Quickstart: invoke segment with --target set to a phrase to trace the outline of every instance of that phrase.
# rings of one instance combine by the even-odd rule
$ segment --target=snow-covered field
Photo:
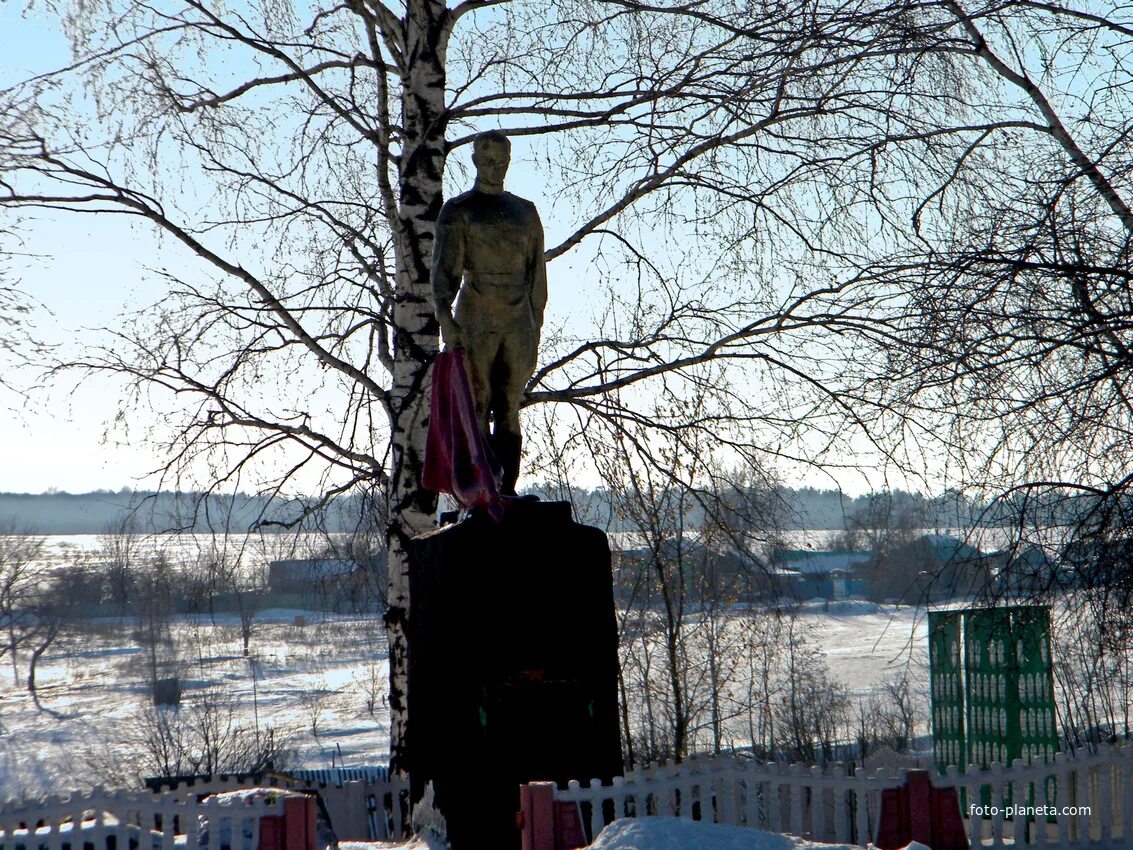
[[[927,700],[927,618],[923,610],[854,600],[826,604],[816,601],[803,606],[804,615],[817,625],[819,640],[832,673],[847,686],[852,695],[869,692],[879,681],[908,667],[915,674],[912,679],[923,684],[926,689],[923,695]]]
[[[239,623],[234,615],[176,620],[175,637],[186,705],[205,692],[222,696],[240,724],[272,726],[294,751],[291,766],[320,767],[384,764],[388,750],[388,710],[385,704],[386,650],[379,620],[310,612],[274,610],[257,613],[249,658],[241,655]],[[82,789],[105,782],[113,783],[138,764],[139,717],[150,701],[145,653],[132,638],[132,623],[98,620],[80,635],[70,634],[41,660],[37,676],[43,710],[37,709],[21,683],[14,683],[12,667],[0,668],[0,799]],[[804,605],[803,616],[814,621],[832,672],[855,693],[863,693],[907,664],[924,669],[926,621],[914,611],[858,602]]]
[[[379,620],[312,612],[269,610],[256,613],[250,658],[242,656],[238,617],[220,614],[213,618],[177,618],[173,633],[185,705],[206,691],[222,702],[224,716],[231,707],[234,725],[270,727],[294,754],[290,765],[322,767],[383,763],[388,747],[388,713],[384,695],[387,673],[385,644]],[[97,784],[117,784],[123,775],[138,771],[135,748],[142,733],[139,718],[151,702],[146,654],[132,638],[133,626],[129,621],[94,621],[81,635],[70,634],[41,660],[37,673],[42,710],[37,709],[23,685],[14,683],[12,667],[0,668],[0,799],[84,789]]]

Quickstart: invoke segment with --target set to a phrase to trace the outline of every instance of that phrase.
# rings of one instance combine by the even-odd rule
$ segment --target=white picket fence
[[[112,847],[118,850],[207,850],[258,850],[261,817],[283,815],[284,805],[282,798],[235,801],[228,799],[208,799],[198,803],[196,797],[133,791],[97,789],[88,793],[26,801],[9,801],[0,806],[0,850],[99,850]]]
[[[293,771],[287,774],[269,774],[255,778],[255,784],[292,789],[312,789],[321,797],[339,840],[374,841],[401,837],[409,812],[409,783],[407,779],[389,774],[388,769],[375,767]],[[161,790],[177,799],[235,790],[248,787],[249,777],[221,776],[207,779],[202,778],[162,786]]]
[[[844,764],[817,766],[761,764],[723,756],[652,767],[614,778],[610,786],[593,779],[588,787],[572,780],[566,789],[555,789],[555,800],[576,803],[593,837],[612,819],[628,817],[673,816],[792,834],[809,840],[867,845],[875,836],[882,789],[903,785],[905,769],[884,769],[869,773],[858,767],[851,775]],[[1094,752],[1059,753],[1052,764],[994,766],[985,772],[973,765],[963,774],[952,767],[946,776],[933,776],[935,787],[957,786],[971,848],[981,849],[1032,846],[1076,848],[1133,847],[1133,745]],[[1053,806],[1061,811],[1052,817],[1005,816],[1005,805]],[[999,814],[971,814],[972,805],[998,806]]]
[[[586,787],[575,781],[553,793],[556,800],[576,803],[593,836],[615,818],[667,815],[791,834],[819,841],[866,844],[875,836],[882,789],[903,785],[905,769],[849,772],[846,766],[764,765],[727,756],[651,767],[616,778],[608,786],[595,779]],[[964,774],[951,767],[946,776],[933,776],[936,787],[957,787],[971,848],[1043,847],[1076,848],[1133,847],[1133,744],[1090,752],[1061,753],[1049,764],[994,766],[985,772],[972,765]],[[261,817],[283,814],[283,801],[196,799],[206,788],[195,784],[159,792],[103,791],[0,804],[0,850],[254,850],[258,847]],[[403,780],[345,780],[340,787],[354,790],[353,800],[365,799],[371,816],[371,841],[401,835],[407,791]],[[1006,805],[1053,806],[1053,816],[1007,816]],[[232,790],[237,780],[208,783],[210,792]],[[989,815],[971,814],[971,806],[993,806]],[[77,829],[82,841],[73,840]]]

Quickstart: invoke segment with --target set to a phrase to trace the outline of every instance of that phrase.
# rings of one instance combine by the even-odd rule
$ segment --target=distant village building
[[[358,568],[354,560],[333,558],[303,558],[271,561],[268,566],[268,581],[270,592],[281,593],[302,593],[318,589],[331,589],[345,584]]]
[[[634,594],[638,585],[635,579],[641,568],[650,566],[657,557],[671,566],[681,563],[690,596],[702,594],[706,587],[716,588],[729,602],[749,602],[778,595],[779,579],[760,556],[740,549],[727,539],[715,539],[708,544],[701,534],[694,530],[656,540],[640,532],[609,532],[608,536],[615,579],[615,594],[625,596]]]
[[[1133,537],[1100,535],[1089,539],[1073,539],[1062,548],[1057,569],[1057,578],[1062,587],[1081,588],[1101,588],[1124,587],[1133,561]]]
[[[772,560],[778,569],[778,575],[783,576],[784,592],[800,600],[814,599],[837,600],[867,595],[870,583],[856,571],[871,562],[872,553],[851,551],[830,551],[803,549],[780,549],[773,553]]]
[[[1016,552],[1000,552],[990,556],[994,561],[993,567],[997,592],[1006,597],[1022,597],[1029,598],[1052,590],[1067,582],[1067,575],[1062,570],[1057,559],[1052,557],[1041,545],[1029,545]]]
[[[889,550],[881,556],[869,551],[798,549],[777,548],[767,556],[737,551],[724,541],[706,542],[696,531],[654,542],[640,532],[612,532],[609,536],[616,576],[629,580],[642,565],[648,565],[655,557],[683,563],[724,586],[738,586],[729,579],[743,574],[742,591],[735,597],[736,601],[755,601],[786,596],[801,601],[816,599],[834,601],[862,597],[877,601],[917,602],[968,597],[989,587],[1004,560],[985,553],[960,538],[941,534],[924,534]],[[637,585],[624,581],[624,587],[632,591]]]
[[[893,548],[882,557],[873,559],[863,570],[871,581],[871,598],[880,601],[898,601],[914,604],[932,600],[965,599],[991,587],[995,559],[960,538],[949,535],[930,533]]]

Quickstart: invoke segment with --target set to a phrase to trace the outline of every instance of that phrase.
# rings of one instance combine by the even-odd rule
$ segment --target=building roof
[[[806,550],[776,550],[773,557],[774,561],[806,574],[815,574],[828,573],[836,570],[850,573],[854,567],[868,563],[872,556],[869,552]]]

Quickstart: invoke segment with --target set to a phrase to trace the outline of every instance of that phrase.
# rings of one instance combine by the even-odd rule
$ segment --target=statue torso
[[[493,308],[520,307],[528,300],[532,281],[531,259],[540,226],[533,203],[509,193],[491,194],[472,190],[446,202],[438,220],[438,239],[457,237],[462,244],[462,262],[464,282],[458,307],[462,312],[478,305],[479,301],[490,302]]]

